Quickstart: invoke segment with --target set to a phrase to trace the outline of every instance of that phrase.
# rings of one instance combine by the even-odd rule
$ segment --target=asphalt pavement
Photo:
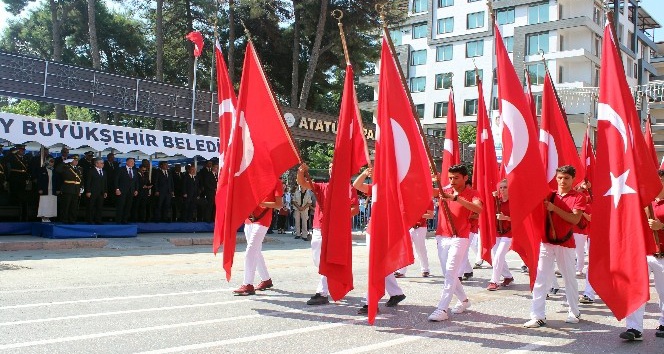
[[[102,248],[30,249],[0,252],[0,353],[423,353],[658,353],[664,353],[664,338],[654,337],[658,314],[657,295],[651,286],[652,298],[646,308],[644,342],[626,343],[617,337],[625,328],[601,302],[582,306],[580,324],[567,324],[563,291],[547,301],[547,326],[539,329],[521,328],[529,316],[530,302],[526,275],[519,271],[520,259],[511,251],[507,260],[516,278],[514,286],[494,292],[485,291],[491,268],[476,269],[473,278],[463,283],[472,305],[466,313],[451,316],[449,321],[434,323],[426,320],[438,302],[443,282],[434,239],[426,240],[433,278],[421,278],[419,266],[410,266],[407,277],[398,280],[407,297],[398,307],[388,308],[383,306],[374,326],[369,326],[365,317],[356,314],[366,289],[367,248],[358,236],[353,247],[355,289],[342,301],[321,306],[308,306],[305,301],[314,293],[318,275],[313,266],[308,242],[293,239],[291,235],[270,235],[264,246],[264,256],[275,287],[254,296],[240,297],[231,294],[242,282],[244,244],[238,243],[231,282],[227,282],[221,268],[221,256],[212,254],[210,245],[203,244],[211,235],[140,235],[134,239],[109,239]],[[177,246],[172,240],[189,238],[189,245]],[[579,288],[583,289],[586,280],[579,279]],[[12,242],[26,241],[16,238]]]

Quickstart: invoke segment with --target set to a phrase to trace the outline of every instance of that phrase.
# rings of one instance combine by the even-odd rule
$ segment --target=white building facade
[[[588,122],[595,126],[595,112],[603,31],[607,10],[617,6],[617,35],[620,40],[626,74],[630,86],[647,85],[658,72],[650,62],[657,52],[657,45],[654,41],[652,30],[661,26],[634,0],[493,0],[492,6],[505,43],[520,79],[525,83],[525,71],[530,77],[539,112],[545,68],[542,55],[546,58],[546,64],[565,107],[575,140],[579,147]],[[487,3],[483,0],[408,0],[408,16],[404,22],[389,28],[417,110],[426,132],[432,135],[444,135],[450,86],[454,86],[457,121],[461,124],[476,124],[478,94],[475,79],[476,66],[484,83],[483,97],[488,106],[495,110],[497,89],[493,84],[493,69],[495,65],[494,33]],[[639,108],[645,117],[647,108],[644,100]]]

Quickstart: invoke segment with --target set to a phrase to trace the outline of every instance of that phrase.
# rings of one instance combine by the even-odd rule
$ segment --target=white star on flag
[[[625,194],[634,194],[637,192],[625,183],[628,177],[630,171],[629,169],[621,175],[615,178],[614,173],[610,172],[611,178],[611,186],[604,196],[613,196],[614,205],[617,209],[621,196]]]

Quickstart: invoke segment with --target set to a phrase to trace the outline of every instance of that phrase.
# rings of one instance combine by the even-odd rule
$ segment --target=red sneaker
[[[499,285],[495,283],[489,283],[489,284],[486,289],[489,291],[495,291],[499,289]]]
[[[501,285],[501,286],[506,287],[510,286],[513,283],[514,279],[515,278],[504,278],[504,280]]]
[[[262,291],[266,290],[266,289],[274,287],[271,279],[269,279],[267,280],[261,281],[255,288],[255,290]]]
[[[247,285],[243,285],[239,288],[233,291],[236,295],[241,296],[255,295],[255,290],[253,285],[251,284],[245,284]]]

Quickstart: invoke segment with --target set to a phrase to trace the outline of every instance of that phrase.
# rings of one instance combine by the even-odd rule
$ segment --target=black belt
[[[664,258],[664,252],[659,252],[661,253],[655,253],[654,252],[653,257],[658,258]]]

